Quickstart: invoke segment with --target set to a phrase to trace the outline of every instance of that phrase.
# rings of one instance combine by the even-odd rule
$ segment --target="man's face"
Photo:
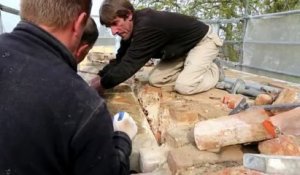
[[[121,37],[124,40],[128,40],[131,36],[133,28],[132,14],[130,13],[126,19],[118,17],[115,18],[110,26],[111,30],[113,35],[117,35]]]

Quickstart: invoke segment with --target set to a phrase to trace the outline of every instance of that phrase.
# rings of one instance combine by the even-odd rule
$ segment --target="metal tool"
[[[298,156],[287,156],[271,155],[255,154],[245,153],[243,157],[243,166],[246,168],[262,172],[269,174],[286,175],[298,175],[300,174],[299,169],[300,171],[300,157]]]
[[[244,96],[242,99],[236,107],[232,110],[231,111],[229,114],[230,115],[236,114],[249,108],[249,104],[246,102],[246,98]]]
[[[281,92],[281,89],[275,87],[264,85],[257,83],[243,80],[238,78],[236,79],[229,78],[225,77],[226,78],[222,81],[217,83],[216,88],[226,90],[231,93],[234,94],[241,94],[255,97],[260,94],[263,93],[277,94]]]
[[[239,103],[236,108],[235,108],[228,114],[231,115],[236,114],[240,112],[249,109],[247,108],[256,109],[261,108],[268,111],[276,109],[279,110],[288,110],[293,109],[297,107],[300,107],[300,103],[290,103],[282,104],[264,105],[259,105],[251,106],[247,103],[245,98],[243,98]]]

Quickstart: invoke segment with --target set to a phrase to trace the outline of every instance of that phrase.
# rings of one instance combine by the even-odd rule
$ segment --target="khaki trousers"
[[[149,83],[152,85],[157,87],[170,86],[175,85],[174,89],[179,93],[188,95],[198,93],[209,90],[215,86],[219,79],[219,70],[217,66],[213,61],[217,56],[219,52],[219,47],[222,46],[222,42],[218,35],[213,33],[210,26],[209,31],[203,39],[192,49],[188,53],[186,57],[178,58],[174,60],[164,60],[160,61],[154,69],[150,72],[149,77]]]

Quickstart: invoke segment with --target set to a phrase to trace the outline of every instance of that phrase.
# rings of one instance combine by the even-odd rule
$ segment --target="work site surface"
[[[133,140],[133,148],[130,160],[133,173],[152,175],[169,175],[167,174],[198,175],[206,174],[211,175],[235,175],[242,174],[257,175],[265,173],[248,169],[243,166],[243,157],[244,153],[261,153],[273,155],[286,155],[284,154],[299,156],[300,154],[299,138],[291,136],[281,136],[271,140],[268,134],[265,139],[262,135],[266,132],[257,136],[250,135],[253,136],[253,141],[249,138],[249,133],[244,133],[249,141],[243,144],[243,138],[237,133],[223,133],[216,138],[213,132],[211,137],[215,137],[216,140],[227,142],[229,141],[223,138],[231,138],[230,134],[232,134],[237,144],[231,144],[224,146],[219,146],[219,149],[201,150],[195,141],[195,128],[199,122],[206,121],[228,116],[232,108],[224,99],[230,93],[225,90],[215,88],[203,93],[192,95],[181,95],[174,91],[172,86],[168,87],[158,88],[149,85],[147,80],[149,72],[154,67],[151,63],[145,66],[130,79],[116,87],[105,92],[104,97],[108,105],[109,110],[112,115],[120,111],[126,111],[133,117],[138,126],[138,133]],[[283,89],[287,88],[295,93],[299,92],[300,86],[286,82],[233,70],[225,69],[226,78],[234,79],[238,78],[247,81],[256,82],[262,85]],[[92,52],[89,56],[78,68],[80,74],[88,83],[105,64],[107,64],[112,55],[98,52]],[[224,122],[225,127],[234,128],[243,135],[243,131],[238,131],[239,127],[234,123],[230,127],[230,122]],[[245,96],[250,105],[254,102],[254,97]],[[210,131],[203,131],[209,136]],[[236,96],[243,96],[241,93]],[[211,130],[217,130],[212,127]]]

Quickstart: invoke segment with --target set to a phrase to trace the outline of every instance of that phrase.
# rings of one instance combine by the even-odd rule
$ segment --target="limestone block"
[[[193,174],[193,172],[197,174],[207,174],[207,172],[211,172],[212,169],[218,169],[231,166],[238,166],[242,164],[243,153],[241,151],[241,147],[237,145],[227,147],[222,149],[220,153],[215,153],[204,151],[199,151],[196,147],[192,145],[188,145],[180,148],[171,150],[168,156],[168,164],[172,173],[175,174]]]
[[[272,155],[279,155],[296,156],[300,156],[300,146],[297,142],[295,137],[290,135],[288,136],[282,135],[277,138],[261,142],[260,142],[258,147],[260,152],[263,154]]]
[[[194,136],[196,144],[199,150],[204,150],[215,149],[223,147],[229,145],[234,145],[236,144],[254,142],[264,140],[272,137],[267,132],[261,123],[270,116],[262,109],[257,109],[255,110],[248,110],[234,115],[221,117],[204,121],[201,121],[196,124],[194,130]]]
[[[193,124],[197,122],[198,120],[198,113],[195,111],[190,110],[184,105],[178,106],[179,105],[175,106],[170,106],[169,111],[172,119],[178,122],[182,123]]]
[[[243,153],[241,145],[230,145],[232,146],[227,146],[222,148],[220,154],[219,153],[220,159],[220,161],[225,161],[223,162],[230,161],[242,162],[243,158]]]
[[[216,153],[207,152],[205,151],[201,151],[197,150],[194,146],[190,145],[176,149],[170,151],[167,158],[168,164],[173,175],[181,171],[184,171],[188,169],[192,168],[196,166],[202,166],[207,163],[215,163],[218,161],[219,157]]]
[[[178,148],[194,142],[193,128],[192,128],[189,126],[179,126],[181,127],[176,127],[169,129],[166,133],[166,138],[165,140],[167,145],[171,147]]]

